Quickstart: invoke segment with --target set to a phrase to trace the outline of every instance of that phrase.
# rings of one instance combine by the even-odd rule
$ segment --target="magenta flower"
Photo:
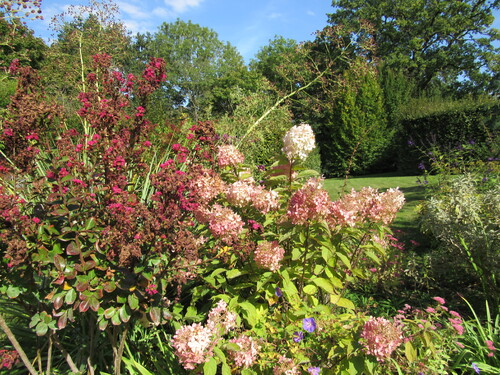
[[[308,332],[311,333],[315,331],[316,327],[316,323],[314,318],[306,318],[304,319],[303,320],[303,329]]]
[[[445,300],[443,298],[439,297],[433,297],[433,299],[437,302],[442,305],[445,304]]]

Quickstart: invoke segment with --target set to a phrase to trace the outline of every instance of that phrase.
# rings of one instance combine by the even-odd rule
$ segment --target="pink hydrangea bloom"
[[[250,179],[240,180],[235,182],[227,187],[226,192],[226,197],[229,203],[238,207],[252,206],[263,214],[267,213],[274,209],[278,208],[279,203],[278,199],[279,199],[278,193],[274,191],[268,191],[262,186],[256,184],[251,177]]]
[[[252,198],[254,190],[254,186],[251,181],[245,180],[239,180],[227,186],[226,193],[226,198],[229,203],[235,206],[240,207],[244,207],[248,205],[252,202]]]
[[[216,204],[212,208],[212,210],[208,212],[208,216],[209,228],[214,236],[229,244],[234,242],[242,231],[244,224],[240,216],[229,208]]]
[[[285,135],[283,139],[283,146],[282,150],[290,161],[302,160],[303,161],[307,158],[308,154],[315,148],[315,137],[312,128],[307,124],[302,124],[298,126],[293,126]]]
[[[177,330],[172,340],[172,344],[175,350],[175,353],[185,369],[192,370],[199,364],[206,362],[212,355],[213,331],[209,328],[204,326],[199,323],[195,323],[188,326],[183,326]]]
[[[361,336],[365,352],[376,357],[377,361],[382,362],[388,358],[389,358],[392,353],[403,341],[403,335],[400,327],[396,323],[380,317],[377,318],[371,317],[365,324]]]
[[[253,365],[256,360],[259,353],[260,347],[256,341],[252,337],[241,335],[236,338],[230,340],[230,342],[236,344],[240,347],[240,351],[232,351],[231,355],[235,362],[237,366],[242,367],[249,367]]]
[[[210,310],[208,317],[207,323],[206,327],[212,330],[212,331],[217,332],[224,334],[236,327],[236,323],[237,315],[233,312],[228,311],[227,307],[227,303],[223,300],[219,300],[216,306]]]
[[[244,162],[244,156],[235,146],[231,145],[223,145],[219,146],[217,155],[218,163],[219,167],[234,166]]]
[[[330,208],[332,213],[331,221],[334,225],[338,225],[354,227],[357,223],[365,221],[381,222],[387,225],[393,221],[397,212],[401,209],[405,201],[403,193],[397,189],[390,189],[380,194],[376,189],[369,187],[364,187],[357,193],[353,188],[351,193],[347,194],[339,200],[332,203]]]
[[[270,241],[265,241],[258,244],[258,245],[254,252],[254,259],[258,266],[262,268],[268,269],[274,272],[278,270],[280,266],[280,263],[283,258],[285,251],[282,247],[280,247],[277,241],[268,242]]]
[[[291,196],[287,211],[287,215],[293,224],[298,225],[304,225],[312,220],[316,220],[327,217],[330,213],[331,200],[330,200],[328,192],[322,188],[322,179],[318,178],[311,178],[306,182],[302,188],[297,191]]]
[[[202,203],[208,203],[219,194],[224,191],[225,185],[221,178],[217,175],[212,173],[207,169],[203,169],[198,177],[191,180],[189,184],[190,189],[193,195],[197,197]]]

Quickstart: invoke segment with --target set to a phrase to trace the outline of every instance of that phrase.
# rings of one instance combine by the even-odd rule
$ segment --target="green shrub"
[[[443,182],[423,206],[421,211],[422,229],[438,240],[441,248],[449,253],[448,270],[463,271],[477,280],[481,282],[484,294],[496,296],[498,300],[499,290],[500,264],[498,253],[500,246],[500,187],[495,185],[481,191],[479,186],[483,181],[477,181],[470,175],[464,175],[453,178],[448,182]]]

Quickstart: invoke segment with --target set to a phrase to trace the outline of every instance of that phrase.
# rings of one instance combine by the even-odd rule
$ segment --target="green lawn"
[[[407,236],[412,237],[418,241],[423,239],[418,230],[418,215],[416,210],[418,205],[425,197],[425,189],[417,182],[418,176],[401,176],[394,173],[384,173],[364,176],[360,177],[351,177],[347,180],[339,178],[327,179],[324,184],[325,188],[329,193],[332,199],[337,199],[344,193],[350,192],[352,188],[359,190],[363,187],[368,186],[382,190],[399,187],[405,196],[406,203],[402,209],[398,214],[395,221],[391,227],[394,230],[400,230]]]

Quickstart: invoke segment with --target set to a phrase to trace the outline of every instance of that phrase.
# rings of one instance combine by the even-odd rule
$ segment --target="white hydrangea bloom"
[[[304,161],[307,157],[310,152],[315,148],[315,137],[312,129],[309,124],[300,124],[300,125],[292,127],[285,135],[283,140],[284,146],[282,150],[290,161],[300,160]]]

